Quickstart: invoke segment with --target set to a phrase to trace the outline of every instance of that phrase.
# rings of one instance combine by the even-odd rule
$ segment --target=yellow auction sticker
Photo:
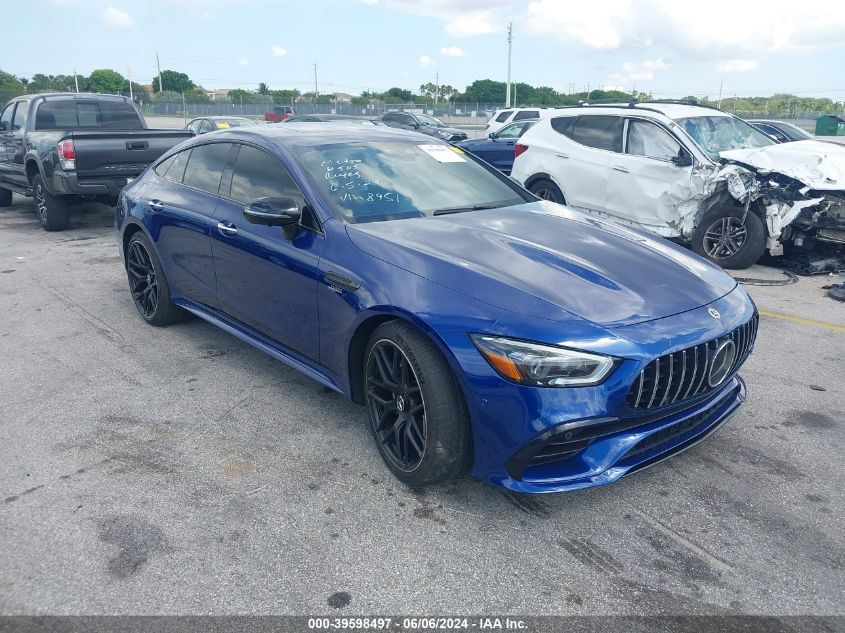
[[[456,153],[460,154],[464,154],[465,152],[460,148],[454,146],[450,146],[450,149]]]
[[[230,125],[226,122],[218,122],[217,126],[219,130],[220,129],[225,129],[230,128]]]

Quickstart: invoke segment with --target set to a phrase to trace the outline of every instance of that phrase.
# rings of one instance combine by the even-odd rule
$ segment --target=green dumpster
[[[816,136],[845,136],[845,118],[835,115],[822,115],[816,118],[816,125],[815,132]]]

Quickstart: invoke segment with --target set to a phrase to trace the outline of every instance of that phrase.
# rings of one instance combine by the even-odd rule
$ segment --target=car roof
[[[235,115],[228,116],[224,115],[215,115],[211,116],[199,116],[194,119],[200,119],[200,118],[204,119],[215,120],[226,120],[239,119],[243,120],[252,121],[249,118]]]
[[[222,140],[262,141],[282,147],[304,147],[331,144],[389,141],[425,142],[431,144],[440,142],[432,137],[424,136],[417,132],[382,126],[352,126],[344,122],[326,122],[321,125],[314,125],[307,122],[293,122],[283,125],[269,125],[234,128],[214,132],[214,138]]]
[[[37,98],[48,99],[70,99],[89,100],[93,99],[100,100],[124,101],[129,102],[129,98],[121,95],[113,95],[109,94],[85,92],[81,93],[69,92],[46,92],[42,93],[33,93],[16,96],[15,99],[33,99]]]
[[[651,102],[643,102],[631,104],[587,104],[575,106],[567,106],[554,109],[554,114],[576,116],[580,114],[602,114],[624,115],[658,113],[673,119],[702,116],[719,117],[728,117],[733,116],[716,108],[687,104]]]

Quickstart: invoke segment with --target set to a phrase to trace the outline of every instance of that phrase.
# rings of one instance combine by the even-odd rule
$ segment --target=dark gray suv
[[[450,142],[458,142],[468,138],[464,131],[446,126],[442,121],[430,115],[407,112],[390,112],[380,118],[387,126],[416,131]]]

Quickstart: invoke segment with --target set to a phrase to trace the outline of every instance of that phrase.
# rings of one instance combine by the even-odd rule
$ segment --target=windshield
[[[422,125],[430,126],[435,127],[446,127],[446,125],[438,119],[432,116],[423,114],[418,114],[417,118]]]
[[[236,119],[215,120],[218,129],[223,129],[231,127],[236,127],[257,125],[257,123],[251,120],[247,119],[235,118]]]
[[[776,143],[771,138],[740,119],[729,116],[700,116],[676,119],[676,121],[711,159],[717,162],[720,158],[720,152],[737,149],[747,149],[771,145]]]
[[[812,139],[815,137],[805,130],[793,124],[783,122],[779,122],[778,124],[784,134],[794,141]]]
[[[529,201],[516,187],[508,184],[482,166],[458,148],[443,144],[390,141],[324,145],[300,148],[294,153],[316,187],[321,197],[339,218],[350,223],[359,223],[419,217],[519,204]]]

